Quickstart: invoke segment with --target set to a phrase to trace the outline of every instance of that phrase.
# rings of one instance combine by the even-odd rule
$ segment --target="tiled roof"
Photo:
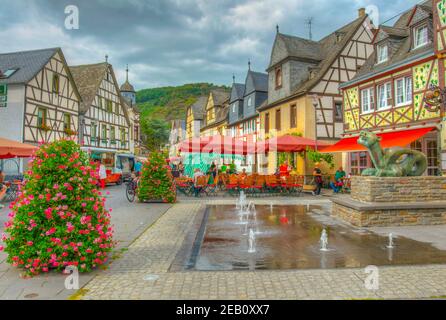
[[[236,97],[234,97],[234,101],[237,100],[243,99],[245,90],[245,86],[244,84],[234,83],[233,86],[235,89],[236,93]]]
[[[287,57],[292,57],[297,58],[314,60],[318,61],[322,60],[321,49],[320,43],[314,41],[280,33],[277,33],[276,37],[275,44],[283,49]],[[280,62],[273,59],[271,59],[268,69],[272,68],[275,65]]]
[[[81,112],[85,112],[91,106],[99,88],[101,83],[105,76],[109,64],[105,62],[96,64],[75,66],[70,66],[70,70],[73,76],[75,82],[82,97],[83,101],[81,108]]]
[[[249,71],[248,74],[249,77],[251,74],[254,84],[254,89],[255,91],[268,92],[268,74],[259,72]]]
[[[229,100],[230,96],[229,92],[224,90],[211,90],[211,94],[213,98],[214,104],[216,106],[222,106],[225,102]]]
[[[13,84],[19,84],[26,83],[33,79],[49,61],[60,48],[51,48],[47,49],[17,52],[0,54],[0,71],[5,72],[10,69],[19,69],[8,78],[4,79],[0,79],[0,83]]]
[[[190,107],[192,110],[192,112],[195,120],[202,120],[204,119],[205,111],[206,106],[208,97],[206,96],[202,96],[197,99],[197,101]]]
[[[112,71],[112,66],[106,62],[102,63],[76,66],[69,66],[70,70],[83,101],[81,102],[80,112],[85,113],[90,108],[99,89],[102,81],[104,79],[109,67],[110,67]],[[130,123],[128,112],[129,104],[119,92],[118,93],[119,98],[124,111],[124,115],[128,123]],[[111,72],[115,86],[118,88],[117,82],[113,72]]]
[[[321,48],[321,52],[323,59],[316,67],[318,71],[314,77],[308,80],[303,82],[294,89],[294,94],[302,94],[312,89],[316,85],[317,85],[328,70],[335,61],[344,48],[350,41],[360,26],[364,23],[368,16],[364,16],[357,19],[334,32],[319,41]],[[338,34],[342,34],[342,40],[337,42]]]
[[[408,25],[411,17],[416,6],[403,13],[401,16],[396,22],[393,27],[384,26],[380,26],[380,29],[384,32],[399,36],[400,40],[394,44],[394,50],[387,62],[376,64],[376,52],[372,53],[372,54],[353,79],[343,86],[349,85],[358,81],[361,79],[365,79],[378,73],[382,72],[395,64],[404,63],[405,61],[409,61],[423,55],[433,53],[434,45],[432,43],[417,49],[411,49],[410,28]],[[420,5],[424,10],[430,12],[425,8],[429,7],[431,13],[432,9],[431,1],[426,1]]]

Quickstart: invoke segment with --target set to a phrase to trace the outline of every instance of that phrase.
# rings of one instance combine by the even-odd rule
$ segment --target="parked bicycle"
[[[132,174],[131,180],[127,182],[126,187],[126,196],[128,201],[133,203],[136,197],[137,189],[139,181],[139,178]]]

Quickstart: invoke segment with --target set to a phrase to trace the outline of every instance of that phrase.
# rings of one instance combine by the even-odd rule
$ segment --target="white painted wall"
[[[6,108],[0,108],[0,137],[17,141],[23,142],[23,123],[25,99],[25,85],[8,85],[8,103]]]

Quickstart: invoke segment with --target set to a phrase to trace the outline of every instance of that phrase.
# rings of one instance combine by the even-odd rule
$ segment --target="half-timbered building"
[[[36,145],[41,142],[50,142],[64,138],[71,137],[77,140],[79,122],[78,118],[81,98],[66,62],[63,52],[59,47],[47,49],[0,54],[0,113],[1,137]]]
[[[186,139],[196,138],[200,138],[201,127],[203,126],[205,113],[206,113],[206,107],[208,96],[201,96],[192,105],[187,108],[186,113]]]
[[[372,41],[373,37],[373,30],[372,23],[362,8],[357,19],[318,41],[314,41],[280,33],[278,28],[267,71],[269,75],[268,98],[266,105],[259,108],[262,139],[290,134],[297,134],[307,138],[328,142],[334,142],[338,140],[343,132],[342,97],[339,87],[341,83],[351,80],[373,51]],[[288,156],[290,161],[299,174],[311,174],[311,164],[307,161],[302,161],[298,154]],[[269,152],[267,160],[263,166],[264,171],[272,173],[276,170],[279,160],[277,153]],[[336,161],[341,161],[339,156]],[[329,172],[329,168],[323,170]]]
[[[445,142],[441,140],[441,123],[444,110],[440,108],[431,109],[425,102],[426,94],[432,86],[444,88],[445,67],[441,52],[444,44],[442,28],[446,25],[446,15],[442,9],[437,11],[436,24],[434,29],[434,11],[430,0],[408,10],[391,26],[380,26],[374,37],[374,52],[354,78],[340,86],[343,91],[344,139],[326,151],[350,151],[344,159],[347,170],[353,174],[360,174],[363,170],[372,166],[368,153],[359,150],[356,141],[360,131],[367,130],[379,134],[387,147],[407,147],[424,152],[428,159],[428,169],[425,175],[438,175],[441,171],[441,149],[445,149]],[[435,48],[436,38],[439,47]],[[437,1],[438,5],[445,1]]]
[[[71,72],[82,97],[82,102],[80,108],[80,124],[81,128],[80,137],[80,141],[83,146],[93,151],[102,152],[115,152],[126,153],[130,152],[130,121],[125,101],[120,92],[112,66],[108,62],[89,65],[75,66],[70,67]]]
[[[211,90],[207,100],[206,109],[205,107],[204,125],[201,129],[200,136],[204,137],[221,136],[225,136],[229,134],[227,134],[228,122],[229,100],[229,92],[222,90]]]

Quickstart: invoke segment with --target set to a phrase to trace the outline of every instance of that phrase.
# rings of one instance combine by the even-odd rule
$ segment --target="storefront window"
[[[439,174],[438,161],[438,154],[437,141],[433,140],[429,140],[431,141],[427,141],[427,155],[428,165],[427,174],[430,176],[436,176]]]
[[[372,164],[369,156],[367,152],[356,152],[350,154],[350,162],[351,174],[357,176],[361,175],[364,170],[372,167]]]

